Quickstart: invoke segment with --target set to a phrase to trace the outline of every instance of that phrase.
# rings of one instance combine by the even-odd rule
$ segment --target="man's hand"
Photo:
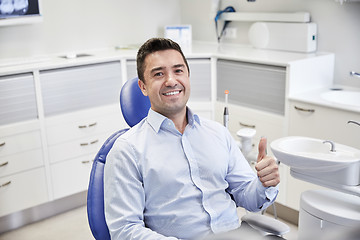
[[[267,139],[265,138],[261,138],[259,144],[259,151],[257,160],[257,164],[255,166],[256,171],[258,176],[264,187],[276,186],[280,181],[280,177],[278,169],[278,165],[275,160],[275,159],[269,156],[267,156],[266,147],[267,149]]]

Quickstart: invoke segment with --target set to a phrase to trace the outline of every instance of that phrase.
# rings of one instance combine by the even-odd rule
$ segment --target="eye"
[[[178,73],[183,73],[183,69],[176,69],[175,72]]]
[[[156,77],[164,76],[163,75],[163,73],[161,72],[157,72],[153,75]]]

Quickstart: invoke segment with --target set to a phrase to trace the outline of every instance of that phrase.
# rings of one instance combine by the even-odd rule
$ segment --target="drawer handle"
[[[92,141],[89,143],[80,143],[80,146],[85,146],[93,144],[97,144],[95,143],[99,142],[98,138],[97,140]]]
[[[1,185],[0,184],[0,188],[3,187],[5,187],[11,184],[11,181],[9,181],[5,183]]]
[[[88,125],[88,127],[93,127],[97,125],[97,122],[95,122],[93,123]]]
[[[256,125],[252,125],[239,122],[240,126],[251,128],[256,128]]]
[[[294,107],[295,109],[300,111],[313,113],[314,112],[316,111],[313,109],[307,109],[295,106]]]
[[[7,162],[0,164],[0,168],[1,167],[8,165],[8,162]]]
[[[88,125],[80,125],[77,127],[81,129],[84,128],[93,127],[97,125],[97,122],[93,122],[95,123],[92,123]]]
[[[94,161],[95,160],[86,160],[82,161],[82,164],[88,164]]]
[[[3,147],[5,144],[5,142],[1,142],[3,143],[0,143],[0,147]]]

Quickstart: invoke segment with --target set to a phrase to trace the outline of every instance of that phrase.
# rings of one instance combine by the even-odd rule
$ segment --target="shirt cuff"
[[[274,202],[278,194],[279,190],[279,189],[278,185],[274,187],[264,187],[259,179],[258,178],[257,188],[259,192],[258,192],[261,199],[264,199],[263,205],[262,203],[262,208],[266,208],[267,207],[272,203]]]

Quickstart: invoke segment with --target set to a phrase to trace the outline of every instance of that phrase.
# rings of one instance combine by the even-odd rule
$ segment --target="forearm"
[[[272,187],[266,188],[262,186],[262,184],[258,178],[256,178],[250,182],[242,189],[236,189],[231,193],[235,200],[237,205],[243,207],[249,211],[256,212],[266,208],[272,204],[275,200],[278,193],[278,187]]]

